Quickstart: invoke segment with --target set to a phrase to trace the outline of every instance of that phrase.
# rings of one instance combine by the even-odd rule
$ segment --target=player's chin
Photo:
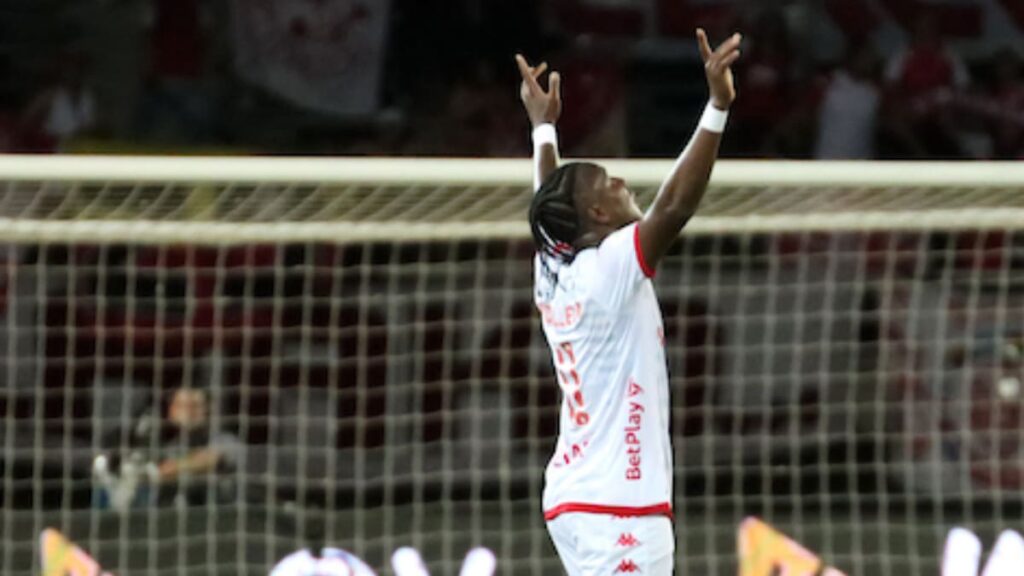
[[[630,214],[628,218],[625,218],[621,225],[617,228],[619,229],[624,228],[628,226],[638,222],[642,220],[643,216],[641,212],[640,214]]]

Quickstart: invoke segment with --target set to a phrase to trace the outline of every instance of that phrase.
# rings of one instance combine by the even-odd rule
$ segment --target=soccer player
[[[533,127],[536,192],[528,214],[537,253],[535,261],[535,297],[563,396],[558,443],[546,470],[543,506],[549,533],[569,576],[627,573],[667,575],[673,572],[672,484],[673,468],[669,431],[670,407],[662,318],[651,280],[659,263],[699,205],[712,171],[729,108],[736,98],[731,67],[740,56],[741,35],[735,34],[713,51],[703,30],[696,32],[711,97],[696,132],[665,181],[646,214],[640,210],[624,181],[592,163],[568,163],[559,167],[555,125],[561,112],[560,76],[552,71],[546,92],[539,83],[547,65],[532,68],[520,55],[516,58],[522,76],[521,97]]]

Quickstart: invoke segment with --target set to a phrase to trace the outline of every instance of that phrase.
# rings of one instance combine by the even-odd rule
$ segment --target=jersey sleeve
[[[598,248],[597,277],[594,282],[594,295],[598,301],[605,303],[612,308],[617,308],[629,300],[643,281],[653,277],[655,271],[648,264],[643,254],[639,240],[639,229],[637,224],[632,224],[609,235]]]

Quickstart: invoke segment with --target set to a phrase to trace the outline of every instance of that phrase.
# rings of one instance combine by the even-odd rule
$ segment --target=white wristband
[[[710,101],[706,106],[700,121],[699,126],[703,129],[713,133],[720,134],[724,131],[728,117],[728,111],[724,111],[717,109]]]
[[[532,139],[535,152],[544,144],[550,144],[557,149],[558,145],[557,133],[554,125],[548,123],[544,123],[533,129],[532,135]]]
[[[536,192],[540,187],[542,183],[541,174],[543,163],[541,159],[541,148],[546,144],[551,144],[554,148],[557,157],[558,148],[557,133],[553,124],[545,123],[534,128],[532,135],[533,144],[534,174],[534,185],[533,190]]]

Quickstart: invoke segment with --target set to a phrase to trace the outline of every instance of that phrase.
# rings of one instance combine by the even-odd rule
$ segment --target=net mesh
[[[509,187],[361,186],[349,187],[313,184],[284,186],[198,186],[178,185],[140,186],[124,184],[61,186],[30,182],[9,185],[0,198],[0,206],[10,217],[50,220],[115,220],[251,222],[430,222],[445,223],[468,222],[508,222],[518,220],[530,201],[522,189]],[[709,196],[700,213],[703,218],[786,214],[871,212],[928,211],[980,208],[1024,208],[1024,199],[1007,189],[934,188],[910,189],[865,188],[840,186],[795,187],[766,191],[757,187],[724,188]],[[637,191],[641,202],[648,201],[655,190],[646,185]]]
[[[135,178],[55,172],[55,178],[0,172],[2,367],[0,573],[40,574],[40,532],[55,527],[116,574],[265,574],[276,561],[301,545],[326,543],[352,550],[386,573],[388,554],[403,544],[418,547],[437,574],[454,574],[463,555],[475,544],[492,547],[505,574],[552,574],[560,569],[540,516],[541,475],[556,435],[558,390],[531,300],[531,244],[521,221],[530,196],[517,179],[471,183],[426,177],[414,185],[393,183],[393,173],[412,169],[398,162],[375,183],[364,177],[254,184],[187,174],[158,183],[140,166]],[[794,165],[768,165],[786,176],[762,187],[729,178],[732,165],[724,164],[697,220],[660,266],[655,282],[664,315],[671,382],[679,571],[694,574],[736,574],[736,530],[745,516],[759,515],[849,574],[934,576],[945,531],[961,523],[989,538],[1000,528],[1019,528],[1023,503],[1024,233],[1019,228],[1023,184],[977,177],[947,186],[882,186],[839,174],[809,184]],[[217,448],[215,472],[174,475],[160,464],[207,445]],[[648,199],[663,172],[640,162],[634,186]],[[188,432],[171,421],[200,420]]]

